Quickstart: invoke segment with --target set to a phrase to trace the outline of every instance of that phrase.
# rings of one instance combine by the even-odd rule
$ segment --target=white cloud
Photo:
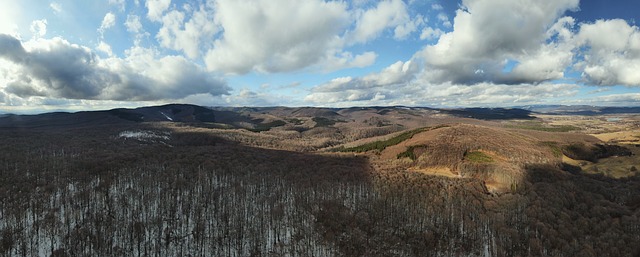
[[[379,86],[385,86],[409,82],[413,77],[419,70],[419,65],[412,61],[403,62],[399,61],[395,63],[384,69],[379,73],[370,74],[364,77],[363,80]]]
[[[579,32],[576,36],[577,45],[588,46],[587,50],[583,53],[584,57],[576,66],[583,70],[585,79],[591,84],[608,86],[613,85],[640,86],[640,40],[640,29],[636,26],[631,26],[624,20],[617,19],[615,20],[599,20],[592,24],[582,24]]]
[[[150,36],[150,34],[144,30],[144,28],[140,20],[140,17],[136,15],[127,15],[127,19],[124,24],[126,28],[129,32],[134,34],[134,46],[139,46],[143,38],[146,37]]]
[[[374,64],[377,58],[377,54],[374,52],[366,52],[362,54],[354,56],[349,52],[343,52],[339,54],[329,54],[324,60],[320,61],[318,65],[326,72],[329,72],[342,69],[351,68],[357,67],[358,68],[366,67]]]
[[[61,13],[63,10],[61,4],[60,4],[56,2],[51,2],[49,6],[54,12],[55,13]]]
[[[238,96],[242,98],[256,98],[258,94],[254,92],[247,89],[242,89],[238,95]]]
[[[564,70],[572,65],[574,55],[575,45],[571,31],[575,23],[574,19],[570,17],[562,17],[546,32],[547,38],[551,38],[555,37],[555,41],[543,44],[537,48],[533,48],[528,51],[524,51],[520,54],[515,54],[511,55],[516,64],[511,71],[503,74],[499,74],[495,80],[507,83],[532,83],[565,78]]]
[[[564,77],[564,69],[571,65],[573,55],[570,49],[554,46],[545,46],[530,54],[526,54],[519,57],[523,60],[517,64],[509,74],[502,76],[507,80],[504,82],[515,83],[526,82],[546,81],[556,79],[560,79]]]
[[[595,94],[604,92],[608,92],[611,91],[612,88],[610,87],[601,87],[599,88],[598,88],[594,90],[589,91],[588,94]]]
[[[108,29],[114,26],[115,25],[116,17],[113,13],[110,12],[106,14],[105,15],[101,23],[101,25],[99,29],[97,30],[100,32],[101,36],[107,28]]]
[[[437,39],[442,35],[444,34],[444,31],[443,31],[438,28],[435,29],[431,27],[424,27],[422,31],[420,37],[421,40],[432,40]]]
[[[274,94],[270,92],[258,91],[258,92],[243,88],[238,92],[230,95],[214,96],[207,94],[195,94],[176,101],[186,103],[203,105],[204,106],[211,106],[213,102],[217,106],[258,106],[262,107],[267,106],[301,106],[303,105],[299,99],[288,95]]]
[[[375,61],[377,57],[377,54],[373,52],[365,52],[365,53],[358,55],[353,58],[353,60],[350,60],[348,65],[345,67],[358,67],[360,68],[372,65]]]
[[[599,96],[588,100],[587,102],[594,102],[603,104],[608,105],[618,105],[627,106],[632,105],[637,106],[640,102],[640,93],[626,93],[624,94],[614,94],[603,96]]]
[[[162,17],[162,26],[156,36],[162,47],[182,51],[190,58],[194,59],[200,56],[201,45],[204,41],[208,41],[219,31],[219,27],[214,23],[213,10],[206,5],[201,5],[199,9],[191,13],[191,17],[187,19],[187,15],[183,12],[175,10],[171,11]]]
[[[279,72],[295,70],[315,64],[333,54],[339,55],[343,52],[339,50],[341,46],[339,35],[348,24],[349,14],[346,9],[346,4],[342,2],[326,2],[319,0],[299,1],[277,0],[264,0],[249,2],[226,0],[221,0],[217,2],[215,18],[217,24],[223,28],[223,33],[220,38],[214,41],[214,46],[206,52],[205,61],[209,69],[229,73],[241,74],[254,70],[261,72]]]
[[[547,63],[544,70],[536,75],[535,79],[541,77],[556,78],[559,72],[548,68],[560,68],[560,64],[564,64],[567,56],[563,54],[554,54],[549,48],[553,49],[556,45],[547,45],[546,41],[549,37],[547,32],[563,13],[578,7],[578,0],[513,1],[509,0],[477,0],[463,2],[465,6],[457,11],[454,20],[453,31],[440,36],[437,44],[427,46],[420,52],[415,57],[424,60],[433,77],[433,82],[444,82],[451,81],[455,83],[473,84],[484,81],[493,81],[499,83],[516,83],[539,82],[527,80],[532,78],[515,76],[527,73],[518,73],[507,75],[503,74],[504,60],[513,59],[525,64],[529,63],[526,57],[543,60]],[[516,71],[526,69],[515,67]]]
[[[343,49],[356,43],[363,43],[376,38],[386,29],[392,29],[394,39],[401,40],[407,38],[411,33],[419,31],[427,19],[420,15],[410,17],[405,3],[401,0],[387,0],[379,2],[371,9],[358,9],[363,6],[355,5],[352,11],[346,3],[337,1],[311,0],[306,1],[270,0],[236,1],[220,0],[205,2],[196,7],[190,4],[184,4],[181,9],[169,9],[170,3],[161,5],[159,1],[147,1],[150,19],[160,21],[162,25],[155,37],[162,47],[182,52],[191,59],[203,58],[209,70],[223,72],[229,74],[244,74],[251,71],[255,71],[267,73],[292,71],[310,67],[324,71],[332,71],[345,68],[369,66],[375,62],[378,55],[370,50],[355,54]],[[127,26],[130,31],[136,30],[131,25],[128,18]],[[348,27],[350,22],[355,23],[353,28]]]
[[[403,83],[386,84],[381,81],[368,82],[363,78],[354,78],[348,77],[335,79],[325,84],[317,86],[311,93],[304,98],[306,102],[322,106],[348,106],[395,105],[428,106],[507,106],[533,104],[542,104],[557,103],[558,99],[562,99],[574,96],[578,91],[579,86],[571,84],[529,84],[511,85],[488,83],[481,83],[470,85],[454,84],[450,82],[442,83],[430,83],[427,75],[420,73],[417,77]]]
[[[306,97],[305,100],[318,103],[323,102],[333,103],[341,101],[349,101],[355,99],[363,100],[366,98],[372,99],[377,95],[381,97],[380,91],[390,91],[386,94],[393,94],[393,90],[403,86],[412,81],[419,70],[418,65],[412,61],[402,62],[399,61],[391,65],[380,72],[367,75],[361,78],[344,77],[335,79],[325,84],[314,87],[311,94]]]
[[[572,31],[575,21],[569,17],[559,18],[566,11],[577,7],[577,0],[525,2],[505,0],[478,0],[463,2],[467,5],[457,11],[452,32],[445,33],[441,30],[429,27],[422,28],[421,39],[439,39],[436,44],[427,46],[408,61],[396,63],[379,72],[356,78],[350,77],[339,78],[313,88],[310,94],[306,96],[305,101],[319,105],[347,106],[352,105],[389,105],[482,106],[533,104],[543,104],[577,95],[579,85],[548,83],[544,81],[563,78],[565,69],[571,66],[575,49],[575,43]],[[444,22],[449,19],[441,14],[438,21]],[[504,70],[507,65],[513,66],[508,71]]]
[[[638,39],[635,33],[638,33],[638,28],[634,26],[630,26],[626,21],[619,19],[615,19],[613,20],[598,20],[594,23],[591,24],[587,23],[582,25],[577,37],[580,42],[589,45],[598,51],[602,50],[607,52],[612,51],[623,51],[628,49],[628,47],[640,47],[640,42],[632,42]]]
[[[20,99],[37,98],[118,99],[122,100],[179,99],[195,95],[203,99],[208,95],[218,99],[243,101],[267,96],[258,91],[238,92],[230,97],[218,97],[228,91],[225,82],[211,74],[275,73],[304,70],[326,72],[355,67],[367,67],[377,62],[378,55],[387,56],[370,48],[379,38],[402,40],[419,36],[426,45],[409,60],[395,63],[378,72],[359,77],[343,77],[314,87],[306,99],[309,103],[364,104],[402,104],[403,99],[416,104],[484,105],[496,100],[496,105],[522,102],[533,103],[545,97],[555,99],[575,94],[576,88],[569,85],[549,83],[560,79],[573,80],[564,73],[568,69],[582,73],[582,82],[588,85],[609,86],[613,85],[640,86],[640,28],[623,20],[601,20],[580,24],[570,17],[563,17],[567,12],[578,8],[578,0],[546,0],[532,1],[494,0],[463,0],[454,16],[444,14],[442,5],[429,3],[420,5],[432,18],[427,27],[427,19],[410,8],[412,1],[392,0],[359,0],[355,2],[322,0],[291,1],[287,0],[204,0],[193,3],[173,3],[169,0],[145,0],[143,15],[130,12],[123,24],[136,40],[124,59],[115,57],[110,45],[101,37],[91,44],[93,50],[72,44],[61,38],[45,40],[48,20],[17,20],[19,15],[13,14],[12,2],[2,5],[7,14],[0,16],[0,33],[13,35],[8,39],[4,36],[0,53],[0,98],[17,103]],[[124,12],[125,0],[107,0],[114,12],[105,15],[98,30],[100,34],[116,25],[118,8]],[[150,36],[140,19],[144,15],[156,23],[148,31],[158,29],[154,37],[157,42],[151,49],[141,47],[141,38]],[[598,100],[604,102],[637,102],[637,95],[627,94]],[[34,34],[31,41],[23,42],[18,35],[15,23],[23,24],[21,33]],[[48,62],[65,59],[70,61],[68,67],[55,67]],[[62,5],[51,1],[49,7],[56,13],[63,12]],[[167,49],[174,50],[185,56],[161,56]],[[192,60],[206,64],[208,72]],[[191,87],[181,87],[178,83],[197,84]],[[25,64],[26,58],[33,62],[31,66]],[[175,71],[181,71],[190,77],[180,75]]]
[[[47,32],[47,20],[45,19],[41,19],[43,20],[35,20],[31,23],[30,30],[33,35],[34,39],[35,38],[43,37]]]
[[[376,38],[386,29],[401,26],[411,21],[408,12],[406,4],[401,0],[385,0],[378,3],[378,5],[374,8],[364,11],[357,20],[355,25],[355,29],[350,36],[350,42],[357,43],[365,43]],[[398,34],[401,38],[408,33],[401,31],[404,29],[400,28]]]
[[[421,15],[417,15],[415,18],[404,24],[398,25],[394,30],[394,38],[397,40],[402,40],[407,38],[407,36],[416,31],[422,26],[426,23],[426,18],[425,18]]]
[[[449,28],[453,26],[452,25],[450,21],[448,16],[444,13],[440,13],[437,15],[437,19],[441,22],[442,26]]]
[[[100,41],[100,42],[96,48],[96,50],[98,50],[102,52],[107,54],[108,56],[112,56],[113,54],[111,46],[103,41]]]
[[[167,56],[159,57],[155,50],[139,47],[134,47],[127,51],[125,59],[115,58],[108,58],[99,64],[114,74],[119,74],[121,82],[106,88],[101,93],[100,98],[115,99],[147,100],[166,99],[178,99],[195,94],[209,94],[214,96],[228,94],[229,89],[224,81],[207,72],[201,67],[180,56]]]
[[[179,56],[169,56],[159,57],[155,51],[150,49],[135,47],[126,52],[126,58],[122,59],[113,57],[102,59],[86,47],[70,43],[60,38],[31,40],[23,43],[19,39],[6,35],[0,35],[0,61],[0,73],[5,82],[0,89],[3,93],[12,97],[27,99],[34,97],[69,99],[110,100],[126,100],[141,101],[171,99],[180,99],[193,94],[205,94],[218,95],[227,94],[229,90],[224,81],[207,72],[201,67]]]
[[[161,21],[161,20],[163,13],[169,9],[171,2],[171,0],[146,0],[145,5],[148,9],[147,17],[152,21]]]
[[[143,32],[143,27],[140,21],[140,17],[136,15],[128,15],[126,20],[125,23],[124,23],[128,31],[132,33],[139,33]]]

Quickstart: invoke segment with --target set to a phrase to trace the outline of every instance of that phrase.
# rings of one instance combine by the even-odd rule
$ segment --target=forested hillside
[[[506,191],[491,192],[481,176],[449,177],[411,171],[405,165],[427,165],[426,156],[437,152],[432,148],[416,149],[416,162],[402,162],[404,157],[392,158],[398,165],[379,165],[386,152],[372,149],[359,153],[303,152],[256,146],[248,142],[269,136],[269,131],[234,131],[171,123],[144,122],[49,130],[35,129],[1,129],[0,137],[0,256],[417,256],[638,256],[640,251],[640,176],[636,175],[618,179],[581,172],[580,167],[554,162],[521,161],[523,176],[517,186]],[[451,137],[448,145],[476,147],[464,138],[474,130],[483,135],[496,129],[454,125],[441,126],[444,136]],[[463,152],[452,166],[468,169],[469,157]],[[424,142],[417,132],[396,143]],[[540,145],[541,156],[553,156],[554,145]],[[241,140],[230,140],[251,133],[263,136]],[[439,133],[437,129],[423,129],[420,133]],[[499,132],[516,138],[517,132]],[[558,149],[568,151],[559,144]]]

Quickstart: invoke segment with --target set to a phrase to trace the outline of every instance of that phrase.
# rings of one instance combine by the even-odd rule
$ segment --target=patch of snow
[[[165,116],[166,119],[170,121],[172,121],[174,120],[163,112],[161,110],[160,113],[164,116]]]
[[[158,140],[169,140],[171,135],[167,132],[158,132],[146,130],[140,130],[136,131],[121,131],[118,137],[120,138],[129,139],[134,139],[142,141],[150,142],[154,142]]]

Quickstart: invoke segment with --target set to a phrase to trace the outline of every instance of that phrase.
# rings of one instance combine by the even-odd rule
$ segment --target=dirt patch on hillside
[[[413,167],[408,169],[408,171],[412,172],[416,172],[424,174],[438,176],[442,176],[452,178],[462,178],[459,173],[452,171],[452,169],[448,167],[440,166],[434,166],[436,167],[419,168]]]

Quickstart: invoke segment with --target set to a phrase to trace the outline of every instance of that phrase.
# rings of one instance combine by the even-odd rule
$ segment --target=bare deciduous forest
[[[570,155],[579,160],[585,151],[587,157],[632,154],[627,148],[600,147],[574,134],[539,134],[495,127],[484,129],[487,121],[451,118],[443,121],[431,120],[423,113],[397,114],[395,121],[377,110],[370,116],[348,116],[344,110],[334,123],[313,123],[314,113],[296,116],[273,111],[256,123],[264,124],[257,130],[239,128],[252,123],[232,123],[232,129],[216,124],[133,122],[95,126],[84,124],[54,128],[41,126],[0,128],[0,255],[6,256],[640,256],[640,177],[637,172],[623,178],[583,172],[580,167],[563,162],[561,156]],[[505,168],[517,170],[517,181],[502,191],[494,191],[487,185],[495,179],[490,173]],[[428,170],[429,165],[448,166],[456,176],[450,177],[412,171],[415,167]],[[373,142],[387,142],[401,136],[402,140],[358,153],[338,151]],[[503,151],[495,149],[513,137],[536,146],[514,154],[519,144],[506,145]],[[445,123],[450,125],[429,128],[404,137],[401,131]],[[505,142],[480,138],[497,132]],[[382,136],[367,141],[368,136],[357,136],[357,126],[367,135]],[[290,118],[285,122],[272,122],[276,115]],[[574,137],[584,145],[567,144]],[[399,157],[394,151],[412,151]],[[448,143],[436,144],[443,138],[449,138]],[[458,126],[459,121],[476,125]]]

